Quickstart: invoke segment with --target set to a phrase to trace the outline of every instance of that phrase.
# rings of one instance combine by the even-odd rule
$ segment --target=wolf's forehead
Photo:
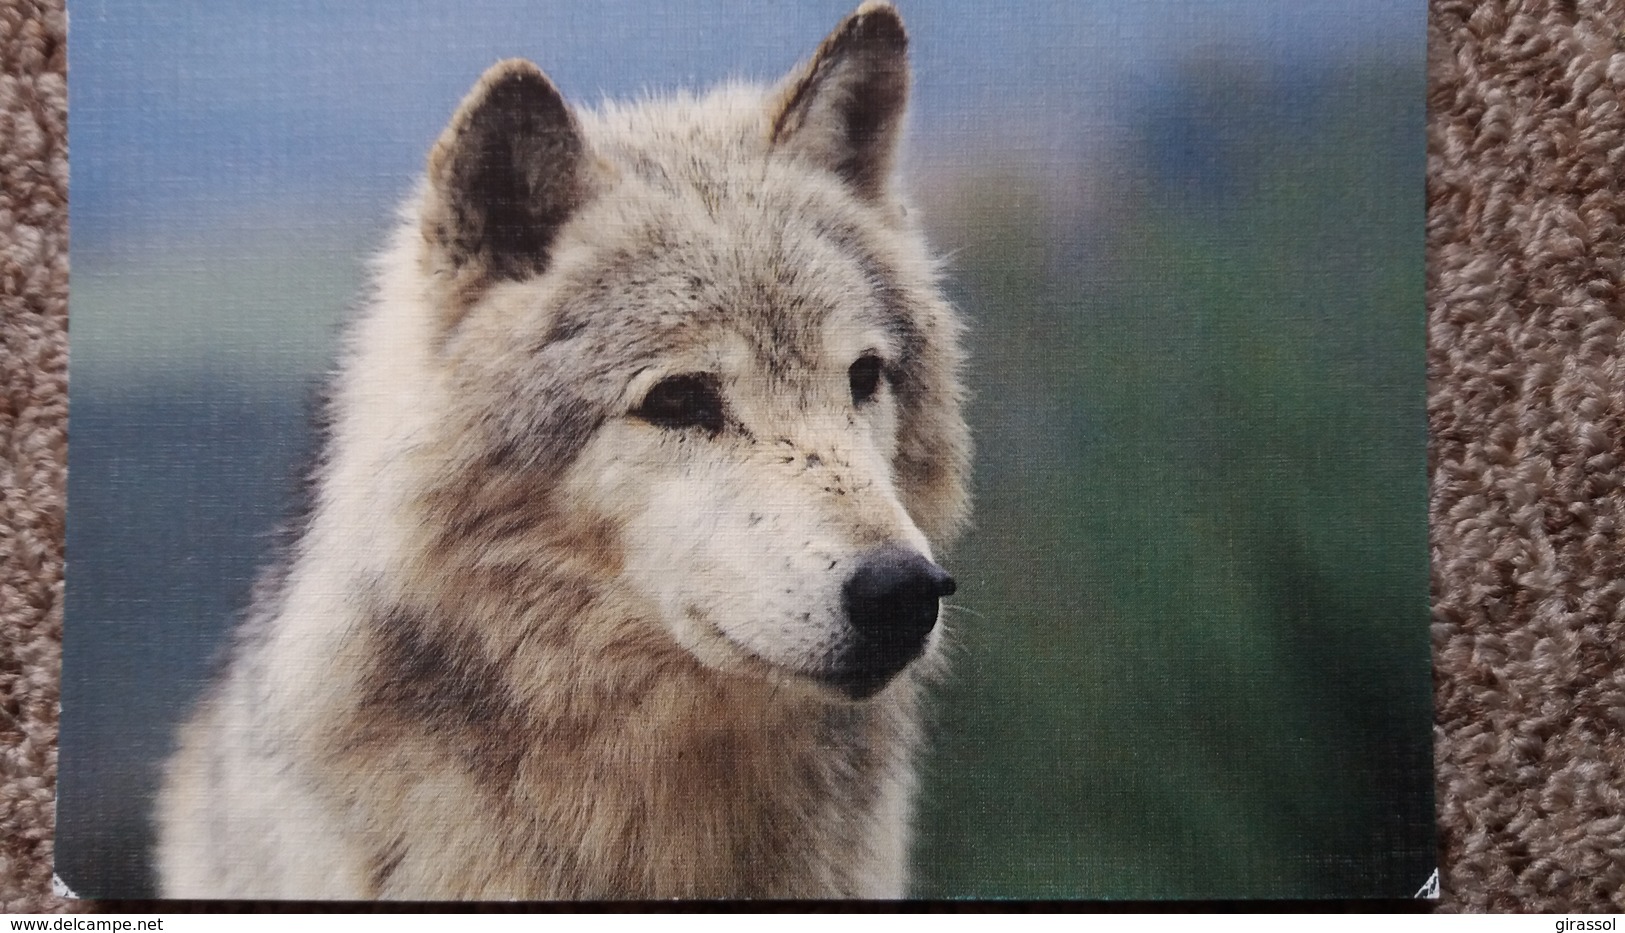
[[[817,195],[767,184],[752,186],[723,179],[695,177],[679,185],[631,183],[608,195],[600,220],[587,228],[590,259],[571,276],[573,298],[561,308],[553,326],[553,338],[591,333],[616,346],[618,357],[628,361],[694,351],[721,338],[742,339],[763,366],[779,373],[808,367],[826,353],[832,341],[885,342],[906,316],[886,268],[855,219]]]

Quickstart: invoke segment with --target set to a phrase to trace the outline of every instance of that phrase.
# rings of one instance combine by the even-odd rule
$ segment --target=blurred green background
[[[950,616],[961,633],[955,675],[936,706],[941,723],[919,852],[922,893],[1068,897],[1084,892],[1122,898],[1411,895],[1432,871],[1425,497],[1419,76],[1364,70],[1325,98],[1315,134],[1298,133],[1255,81],[1207,61],[1184,73],[1193,104],[1241,121],[1246,131],[1214,141],[1201,179],[1177,173],[1134,178],[1111,230],[1073,231],[1045,209],[1044,192],[1010,179],[971,188],[963,215],[939,239],[955,244],[961,303],[976,312],[973,421],[978,437],[976,528],[956,555],[964,609]]]
[[[1421,2],[1014,4],[994,22],[960,1],[901,7],[913,33],[917,81],[906,174],[934,244],[949,256],[950,292],[971,321],[971,419],[978,443],[975,527],[946,558],[962,587],[952,603],[954,670],[936,696],[914,858],[920,897],[1411,897],[1433,871],[1422,297],[1423,9]],[[307,403],[332,361],[337,330],[435,132],[484,63],[512,53],[538,59],[572,98],[708,83],[731,73],[771,79],[810,50],[850,3],[808,3],[767,24],[728,0],[669,8],[404,5],[223,4],[175,18],[169,2],[74,4],[73,376],[68,601],[59,813],[59,873],[82,895],[150,894],[149,814],[158,763],[243,607],[312,450]]]

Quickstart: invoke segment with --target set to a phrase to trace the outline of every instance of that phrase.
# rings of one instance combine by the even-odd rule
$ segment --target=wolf
[[[329,393],[327,439],[313,476],[312,505],[281,570],[265,579],[221,674],[180,734],[158,800],[157,868],[164,897],[346,899],[795,898],[904,896],[923,691],[944,655],[941,602],[957,585],[935,557],[966,521],[970,441],[963,417],[961,318],[941,293],[939,269],[892,179],[909,87],[906,30],[893,7],[872,1],[844,19],[809,59],[772,87],[732,83],[704,94],[577,108],[529,61],[502,60],[479,79],[429,153],[426,176],[382,258]]]

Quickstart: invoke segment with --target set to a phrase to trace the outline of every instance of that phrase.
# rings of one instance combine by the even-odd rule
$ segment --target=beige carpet
[[[1625,442],[1625,189],[1625,2],[1458,0],[1433,3],[1428,236],[1438,779],[1445,909],[1625,910]],[[0,0],[0,350],[6,388],[0,399],[0,850],[0,902],[9,910],[58,910],[66,904],[49,893],[61,607],[64,457],[66,450],[66,183],[63,19],[60,1]]]
[[[67,193],[64,20],[60,3],[0,2],[0,249],[0,365],[5,381],[0,400],[0,903],[7,911],[52,909],[60,904],[50,893],[62,599],[65,459],[67,447]]]
[[[1625,909],[1625,469],[1625,188],[1625,4],[1584,1],[1456,3],[1433,4],[1428,231],[1436,740],[1445,879],[1454,904],[1472,908]]]

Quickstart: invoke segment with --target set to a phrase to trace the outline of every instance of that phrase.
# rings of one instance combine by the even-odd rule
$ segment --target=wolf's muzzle
[[[875,694],[923,651],[929,634],[936,624],[940,599],[955,593],[956,583],[946,571],[919,553],[896,546],[886,546],[865,556],[843,587],[843,603],[852,634],[837,658],[831,680],[847,695],[857,700]]]

